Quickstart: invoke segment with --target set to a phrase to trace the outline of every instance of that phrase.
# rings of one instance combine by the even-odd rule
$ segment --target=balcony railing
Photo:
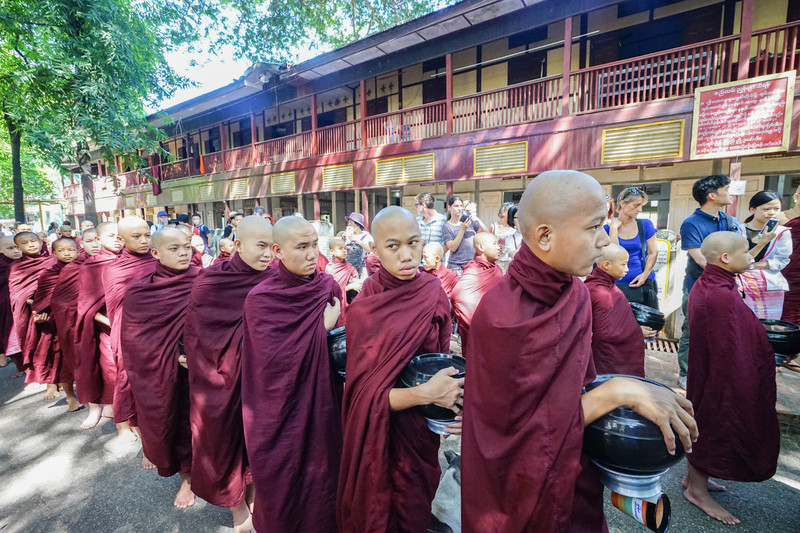
[[[750,72],[751,77],[769,74],[785,72],[798,69],[800,65],[800,44],[799,39],[800,25],[796,22],[764,30],[753,32],[754,46],[758,52],[755,57],[751,59]]]
[[[316,132],[317,138],[318,154],[321,155],[351,151],[360,148],[361,134],[360,121],[351,121],[320,128]]]
[[[170,163],[165,163],[160,165],[160,176],[163,181],[187,177],[191,175],[188,158],[183,160],[177,161]]]
[[[447,115],[445,102],[437,102],[405,110],[377,115],[366,119],[367,147],[377,146],[424,139],[442,136],[446,134],[446,123]]]
[[[311,145],[311,132],[304,132],[299,134],[273,139],[256,144],[253,166],[261,166],[269,164],[276,164],[305,158],[312,156]]]
[[[119,174],[117,177],[120,189],[122,189],[146,184],[150,182],[146,176],[139,170]],[[142,169],[149,172],[149,167],[146,169]]]

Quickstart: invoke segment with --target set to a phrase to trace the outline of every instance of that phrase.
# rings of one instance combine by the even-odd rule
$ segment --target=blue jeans
[[[678,361],[680,369],[680,376],[686,377],[688,366],[689,336],[688,302],[689,296],[689,291],[684,289],[683,294],[681,307],[684,317],[681,336],[680,336],[678,352]]]

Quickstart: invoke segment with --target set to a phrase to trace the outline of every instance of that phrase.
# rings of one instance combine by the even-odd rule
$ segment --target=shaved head
[[[316,231],[310,223],[300,217],[288,216],[277,221],[273,228],[273,243],[271,248],[273,253],[290,273],[303,277],[309,277],[314,274],[319,257],[318,238]]]
[[[116,233],[118,230],[116,222],[104,222],[100,224],[95,228],[97,235],[101,237],[110,233]]]
[[[190,226],[182,223],[177,226],[177,229],[181,231],[182,231],[190,240],[193,234],[193,231]]]
[[[273,236],[273,228],[269,221],[258,215],[250,215],[240,220],[237,226],[236,234],[237,240],[244,242],[249,240],[262,238],[268,236],[268,240],[271,244]]]
[[[625,277],[629,269],[628,266],[629,254],[623,247],[616,243],[612,243],[602,249],[602,254],[596,261],[597,268],[605,272],[613,278],[619,280]]]
[[[96,235],[98,234],[97,230],[93,227],[87,229],[83,231],[83,236],[84,238],[97,236]]]
[[[738,248],[743,246],[748,247],[747,240],[742,236],[737,233],[729,231],[720,231],[709,234],[703,241],[700,250],[707,262],[716,264],[722,255],[732,253]]]
[[[146,221],[139,217],[133,216],[128,216],[122,218],[117,224],[118,234],[124,238],[132,234],[137,231],[149,231],[149,227],[146,222]]]
[[[531,231],[539,224],[559,225],[567,218],[585,209],[584,198],[593,196],[602,197],[604,211],[606,207],[605,193],[600,184],[591,176],[582,172],[566,170],[554,170],[539,174],[526,188],[521,198],[517,215],[519,220],[520,231],[524,239],[528,238]]]
[[[155,249],[160,249],[172,242],[176,240],[182,243],[189,243],[189,237],[182,231],[176,228],[165,228],[155,233],[151,237],[151,247]]]
[[[16,246],[15,245],[13,236],[9,236],[8,235],[0,237],[0,247],[1,247],[12,245]]]
[[[15,242],[16,243],[24,237],[29,239],[34,237],[39,240],[39,236],[35,233],[30,231],[26,231],[22,232],[17,232],[13,238]]]
[[[624,257],[627,262],[629,255],[626,249],[620,245],[612,242],[603,249],[602,254],[597,261],[598,264],[604,261],[614,261],[622,259]]]
[[[497,242],[497,237],[493,234],[489,232],[477,232],[474,237],[473,242],[476,252],[479,252],[479,249],[484,250],[492,244]]]
[[[269,221],[257,215],[251,215],[239,221],[237,228],[235,245],[240,258],[248,265],[258,271],[263,271],[267,269],[273,257],[272,252],[272,246],[274,242],[273,228]],[[219,247],[223,247],[222,242]]]
[[[288,241],[293,238],[295,232],[308,232],[310,230],[315,232],[314,228],[309,222],[302,218],[295,216],[288,216],[280,219],[276,222],[273,228],[273,236],[275,244],[284,245]]]
[[[381,261],[382,268],[395,277],[401,280],[411,280],[417,275],[417,270],[422,258],[422,242],[419,225],[414,215],[408,210],[398,206],[390,206],[380,210],[373,220],[371,227],[374,240],[370,245],[373,252]]]
[[[377,213],[372,222],[371,229],[373,237],[376,242],[385,238],[386,233],[392,231],[394,224],[416,225],[418,233],[419,229],[415,216],[408,210],[399,206],[388,206]]]
[[[146,221],[139,217],[133,216],[123,218],[117,223],[118,237],[129,251],[140,255],[147,254],[150,249],[151,243],[150,229]]]
[[[434,243],[429,243],[424,246],[423,251],[425,253],[429,253],[436,256],[440,257],[440,258],[444,256],[444,250],[441,244],[437,242],[432,242]]]
[[[229,238],[221,238],[219,241],[219,247],[221,251],[225,251],[232,254],[234,244],[233,240]]]

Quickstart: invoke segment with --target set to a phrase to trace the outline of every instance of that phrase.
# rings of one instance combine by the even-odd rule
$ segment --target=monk
[[[788,265],[781,270],[781,274],[786,278],[790,290],[785,293],[781,319],[796,324],[800,323],[800,186],[793,195],[794,202],[793,207],[780,213],[779,224],[789,227],[792,239],[792,251]],[[791,370],[800,371],[800,367],[796,362],[786,363]]]
[[[234,240],[227,238],[223,238],[219,240],[219,254],[214,260],[213,265],[230,259],[234,250]]]
[[[425,244],[422,251],[422,265],[421,269],[430,274],[439,278],[446,295],[450,298],[455,287],[459,280],[459,276],[453,271],[442,264],[442,259],[444,255],[444,250],[441,244],[437,242]]]
[[[123,244],[122,252],[116,259],[105,266],[102,277],[105,295],[106,315],[110,325],[110,334],[109,339],[117,371],[113,401],[113,415],[119,438],[113,446],[123,448],[138,439],[130,427],[135,424],[136,409],[124,362],[124,351],[120,344],[121,320],[123,309],[123,299],[127,290],[134,282],[151,273],[156,269],[158,262],[150,253],[150,230],[146,222],[138,217],[123,217],[117,225],[118,238]],[[152,468],[144,456],[143,467]]]
[[[461,276],[451,295],[451,299],[461,341],[462,355],[466,358],[468,351],[468,336],[473,314],[481,299],[503,276],[503,272],[501,268],[496,262],[500,255],[500,250],[497,237],[493,234],[488,232],[479,232],[474,237],[474,244],[475,254],[474,259],[465,266]]]
[[[595,468],[582,452],[583,426],[621,405],[630,408],[659,425],[669,451],[675,452],[675,430],[687,452],[698,435],[690,403],[668,389],[631,378],[615,378],[583,395],[582,387],[595,379],[591,356],[591,305],[588,290],[576,276],[587,276],[610,240],[602,225],[607,213],[606,195],[601,185],[589,175],[573,171],[548,171],[530,181],[519,203],[518,222],[523,241],[505,276],[484,296],[473,317],[467,363],[462,444],[462,532],[566,532],[575,533],[607,531],[603,511],[603,489]]]
[[[123,244],[118,237],[116,222],[103,222],[96,227],[96,240],[90,240],[89,246],[94,247],[96,241],[101,245],[97,254],[90,254],[87,247],[88,258],[79,268],[74,338],[76,358],[75,377],[79,402],[89,405],[89,412],[86,419],[81,423],[81,429],[86,430],[94,428],[102,416],[113,417],[113,409],[112,404],[117,372],[116,365],[110,343],[110,323],[106,315],[104,287],[102,281],[102,273],[107,264],[115,260],[122,250]]]
[[[44,232],[37,232],[36,234],[40,240],[42,244],[41,255],[47,256],[51,256],[50,240],[48,240],[48,235]],[[54,239],[58,237],[54,233],[52,240],[56,240]]]
[[[597,261],[595,269],[584,281],[590,293],[592,309],[592,356],[597,374],[624,374],[645,377],[645,339],[655,337],[656,331],[638,324],[623,292],[617,287],[615,282],[623,278],[628,270],[628,252],[621,246],[615,243],[611,243],[603,249],[603,254]]]
[[[38,344],[38,331],[36,327],[35,318],[30,307],[41,273],[52,265],[57,259],[42,254],[42,242],[36,234],[31,232],[19,232],[14,237],[14,242],[22,253],[21,259],[13,264],[9,271],[9,291],[15,327],[23,357],[23,365],[28,372],[26,376],[26,383],[47,383],[52,381],[52,377],[47,368],[39,365],[34,365],[34,357]],[[47,400],[54,399],[58,396],[57,387],[52,384],[47,389],[43,398]]]
[[[335,530],[336,485],[341,449],[341,425],[336,386],[330,364],[325,334],[335,326],[340,312],[341,291],[332,277],[316,270],[318,258],[318,238],[312,225],[300,217],[290,216],[278,220],[274,226],[272,251],[278,262],[276,272],[257,285],[248,295],[244,308],[244,332],[242,352],[242,404],[245,439],[256,491],[253,514],[253,525],[256,531],[268,532],[327,533]]]
[[[195,264],[195,266],[200,266],[201,268],[205,268],[210,267],[214,260],[214,257],[207,253],[205,253],[205,244],[203,240],[199,235],[194,234],[190,237],[192,246],[195,251],[193,253],[193,257],[197,254],[199,254],[200,260],[200,265]]]
[[[343,239],[331,239],[329,242],[329,249],[333,258],[327,265],[325,269],[326,273],[332,276],[339,286],[343,295],[341,312],[337,326],[341,326],[345,324],[346,311],[348,303],[347,295],[348,291],[352,291],[359,292],[361,285],[358,272],[354,266],[345,260],[347,253],[346,245]]]
[[[343,402],[344,444],[338,494],[338,523],[340,533],[395,532],[425,532],[431,518],[431,505],[441,474],[438,460],[439,436],[429,430],[424,416],[412,407],[434,404],[460,412],[463,378],[452,378],[458,372],[452,367],[439,371],[427,384],[405,389],[397,384],[400,374],[415,355],[430,352],[448,352],[451,333],[450,305],[437,277],[418,271],[422,253],[422,240],[418,223],[409,211],[396,205],[380,210],[373,220],[371,250],[382,261],[379,271],[364,281],[362,290],[351,305],[347,319],[347,379]],[[449,427],[453,434],[460,433],[460,422]]]
[[[123,300],[121,342],[125,366],[137,408],[136,415],[145,457],[155,465],[161,477],[170,477],[179,472],[181,483],[173,504],[179,508],[187,508],[194,505],[195,497],[191,489],[191,432],[189,420],[189,385],[185,362],[181,363],[184,324],[192,287],[200,270],[191,265],[192,248],[188,237],[178,229],[166,228],[152,235],[152,255],[158,262],[155,270],[131,284]],[[152,321],[155,315],[159,321]]]
[[[711,498],[709,491],[709,477],[746,482],[763,482],[775,475],[780,445],[779,426],[776,411],[776,388],[773,351],[768,341],[765,329],[743,300],[738,290],[735,276],[749,269],[753,261],[745,238],[731,232],[715,232],[706,237],[699,249],[708,263],[689,296],[690,353],[687,377],[687,397],[694,405],[700,435],[689,456],[684,496],[711,517],[729,525],[741,523],[738,519]]]
[[[203,268],[203,250],[198,251],[193,246],[192,251],[191,264],[200,268]],[[185,223],[181,223],[177,225],[177,229],[181,231],[191,240],[194,235],[193,230],[191,226]]]
[[[40,274],[31,306],[38,335],[38,343],[34,356],[34,365],[44,369],[49,378],[46,382],[54,395],[58,397],[58,387],[65,391],[69,413],[78,410],[81,406],[74,393],[74,361],[69,357],[65,357],[57,336],[56,323],[53,314],[53,296],[63,269],[79,256],[78,247],[72,238],[61,237],[52,243],[53,256],[58,260]]]
[[[212,504],[229,508],[232,512],[235,532],[244,532],[253,528],[248,506],[253,500],[252,479],[247,462],[242,421],[241,372],[241,350],[243,310],[247,294],[270,274],[268,266],[272,258],[272,226],[265,218],[254,215],[242,218],[237,227],[234,256],[229,260],[209,267],[195,282],[187,312],[184,339],[189,373],[190,395],[190,414],[192,433],[192,489],[195,494]]]
[[[0,240],[0,353],[0,367],[5,367],[8,363],[9,359],[13,361],[18,371],[13,377],[19,377],[24,374],[24,368],[22,362],[22,356],[19,350],[13,351],[9,341],[14,329],[14,320],[10,301],[8,278],[11,265],[23,255],[11,236],[2,236]]]

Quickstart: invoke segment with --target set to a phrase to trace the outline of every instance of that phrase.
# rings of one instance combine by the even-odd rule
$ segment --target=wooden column
[[[754,4],[754,0],[742,0],[741,22],[738,65],[738,80],[742,80],[749,77],[749,72],[751,49],[751,44]]]
[[[448,53],[445,58],[446,60],[446,134],[451,135],[453,131],[453,110],[452,106],[453,92],[453,77],[452,54]]]
[[[570,83],[571,61],[572,37],[572,17],[567,17],[564,22],[564,48],[563,59],[562,82],[562,117],[570,114]]]
[[[320,198],[319,193],[314,193],[313,198],[314,220],[320,220],[321,216]]]
[[[257,150],[256,146],[257,140],[257,128],[255,122],[255,114],[251,112],[250,116],[251,134],[251,143],[252,147],[251,154],[250,167],[255,166],[257,159]]]
[[[316,155],[318,151],[317,148],[317,129],[318,125],[317,118],[317,95],[313,94],[311,97],[311,146],[310,155]]]
[[[303,196],[300,192],[296,195],[297,199],[297,208],[296,212],[300,213],[305,217],[304,207]]]
[[[360,82],[360,116],[361,138],[361,148],[366,148],[367,144],[367,137],[366,118],[367,112],[366,89],[366,80],[362,79]]]
[[[369,222],[370,218],[369,213],[369,202],[368,197],[367,190],[363,189],[359,192],[361,192],[361,212],[365,219],[365,229],[369,230]]]
[[[337,205],[337,192],[332,190],[331,195],[331,222],[334,228],[334,233],[336,233],[336,229],[339,219],[339,215]]]
[[[736,181],[737,182],[741,180],[741,160],[738,158],[733,158],[730,160],[729,171],[729,176],[732,182]],[[726,211],[730,216],[736,217],[739,196],[733,196],[733,203],[727,206]]]
[[[453,196],[453,183],[451,182],[446,182],[446,200]]]
[[[223,152],[227,150],[227,139],[225,127],[224,123],[221,123],[219,127],[220,129],[220,133],[221,151]]]

